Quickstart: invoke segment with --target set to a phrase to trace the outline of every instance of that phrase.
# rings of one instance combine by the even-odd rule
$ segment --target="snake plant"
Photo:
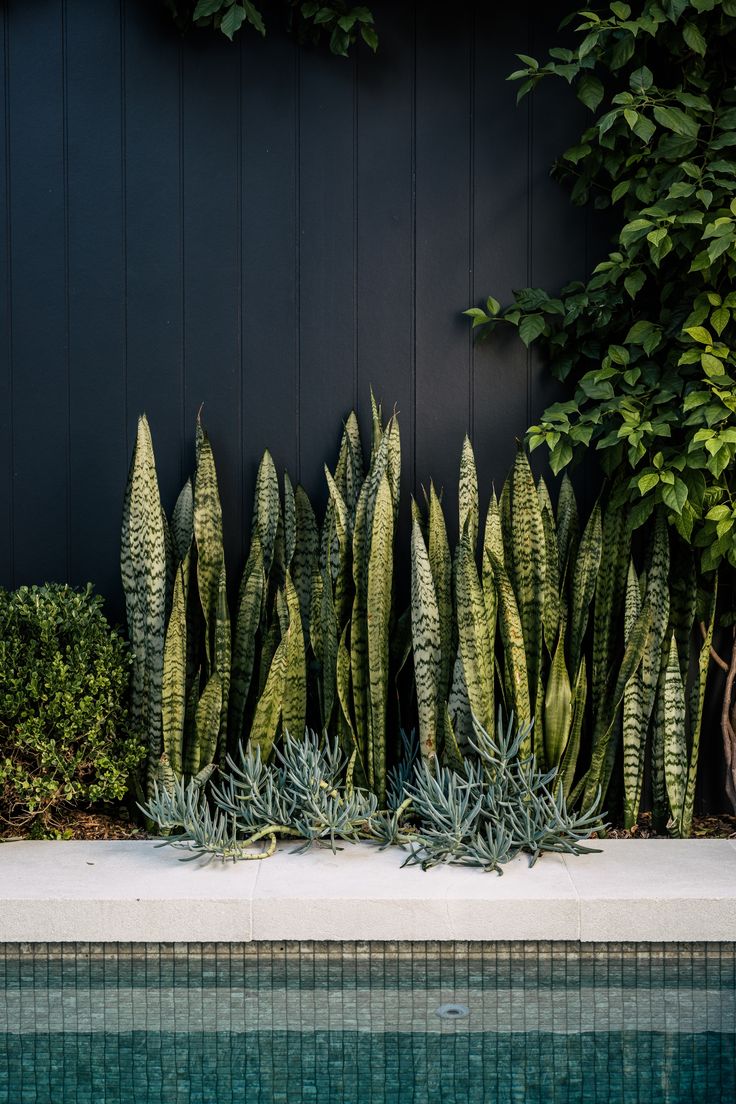
[[[162,692],[165,638],[169,585],[168,527],[160,499],[151,434],[146,416],[142,415],[138,421],[136,440],[125,493],[121,539],[121,575],[125,598],[129,637],[133,653],[133,665],[131,685],[131,717],[134,727],[145,737],[148,749],[147,768],[147,789],[150,794],[159,759],[163,750],[162,715]]]

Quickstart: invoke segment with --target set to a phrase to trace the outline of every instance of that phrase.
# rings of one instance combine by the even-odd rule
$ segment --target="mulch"
[[[692,838],[703,838],[736,839],[736,816],[724,814],[719,815],[699,816],[694,817],[693,824]],[[639,818],[638,825],[634,829],[612,828],[607,834],[607,838],[613,839],[652,838],[669,838],[668,834],[655,831],[652,825],[650,814],[646,813]]]
[[[154,838],[149,832],[133,821],[125,808],[113,813],[107,813],[76,810],[69,812],[57,828],[58,838],[81,840],[142,840]],[[736,816],[722,814],[694,817],[692,838],[736,839]],[[650,814],[643,813],[635,829],[613,828],[608,831],[606,839],[628,839],[669,838],[667,833],[658,833],[653,828]],[[19,838],[10,832],[0,832],[0,839]]]

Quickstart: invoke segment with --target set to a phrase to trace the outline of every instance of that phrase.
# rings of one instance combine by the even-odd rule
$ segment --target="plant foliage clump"
[[[122,638],[108,623],[102,611],[102,599],[88,588],[81,593],[67,586],[49,585],[41,587],[22,587],[13,592],[0,591],[0,821],[5,829],[45,835],[56,831],[68,806],[123,799],[130,775],[144,753],[139,739],[131,730],[127,709],[131,654]]]
[[[558,176],[571,183],[573,202],[611,208],[618,224],[613,249],[587,281],[570,284],[557,296],[531,287],[518,292],[505,310],[493,298],[469,311],[475,326],[516,325],[525,344],[538,341],[549,355],[553,373],[574,383],[574,397],[549,407],[530,432],[530,448],[546,444],[555,473],[590,447],[596,449],[607,473],[628,467],[628,478],[620,487],[633,506],[633,525],[640,525],[661,503],[680,535],[701,549],[702,567],[708,572],[724,561],[736,567],[733,461],[736,446],[736,0],[649,0],[633,5],[617,1],[601,11],[577,11],[576,46],[551,50],[546,65],[529,56],[510,78],[520,82],[519,98],[554,76],[570,84],[594,118],[575,144],[564,152],[556,168]]]
[[[170,789],[155,784],[153,796],[142,811],[168,834],[165,843],[187,850],[187,858],[262,859],[274,853],[279,837],[336,848],[338,841],[368,840],[382,845],[397,844],[411,847],[407,864],[421,864],[424,869],[447,862],[496,870],[522,852],[528,853],[532,864],[544,851],[586,852],[584,841],[604,827],[597,798],[579,814],[569,813],[556,768],[540,773],[534,756],[520,753],[529,741],[529,726],[503,728],[500,715],[496,740],[477,722],[472,752],[456,769],[440,767],[437,759],[418,758],[410,741],[405,741],[405,759],[392,771],[386,809],[380,809],[374,793],[353,787],[354,754],[348,761],[336,744],[307,731],[301,742],[286,735],[272,762],[264,763],[259,747],[240,748],[237,760],[228,758],[228,773],[209,792],[194,779],[185,785],[181,779]]]
[[[351,6],[342,0],[289,0],[287,21],[289,29],[294,31],[300,42],[317,42],[327,35],[331,53],[346,56],[359,37],[375,52],[378,40],[371,11],[363,5]],[[249,26],[262,35],[266,36],[266,27],[260,5],[250,0],[164,0],[180,30],[186,30],[191,26],[215,28],[231,40],[245,26]]]

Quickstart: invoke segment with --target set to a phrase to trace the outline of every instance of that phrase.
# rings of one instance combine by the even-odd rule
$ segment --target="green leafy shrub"
[[[127,644],[108,623],[102,611],[102,598],[93,594],[90,586],[82,593],[62,584],[0,591],[0,821],[4,829],[30,831],[37,836],[55,833],[68,806],[123,798],[130,774],[144,752],[130,728],[127,711],[130,659]]]

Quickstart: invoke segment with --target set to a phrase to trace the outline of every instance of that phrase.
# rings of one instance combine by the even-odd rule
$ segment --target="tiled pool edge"
[[[24,842],[0,844],[0,942],[247,942],[253,940],[417,941],[532,940],[651,942],[684,941],[736,941],[736,840],[640,841],[603,841],[600,854],[578,857],[547,855],[530,871],[525,858],[508,865],[502,878],[476,870],[446,867],[425,873],[416,868],[401,869],[402,853],[394,849],[382,852],[368,845],[348,846],[338,854],[318,849],[296,857],[288,845],[271,859],[228,865],[178,862],[176,852],[147,841],[97,842]]]

